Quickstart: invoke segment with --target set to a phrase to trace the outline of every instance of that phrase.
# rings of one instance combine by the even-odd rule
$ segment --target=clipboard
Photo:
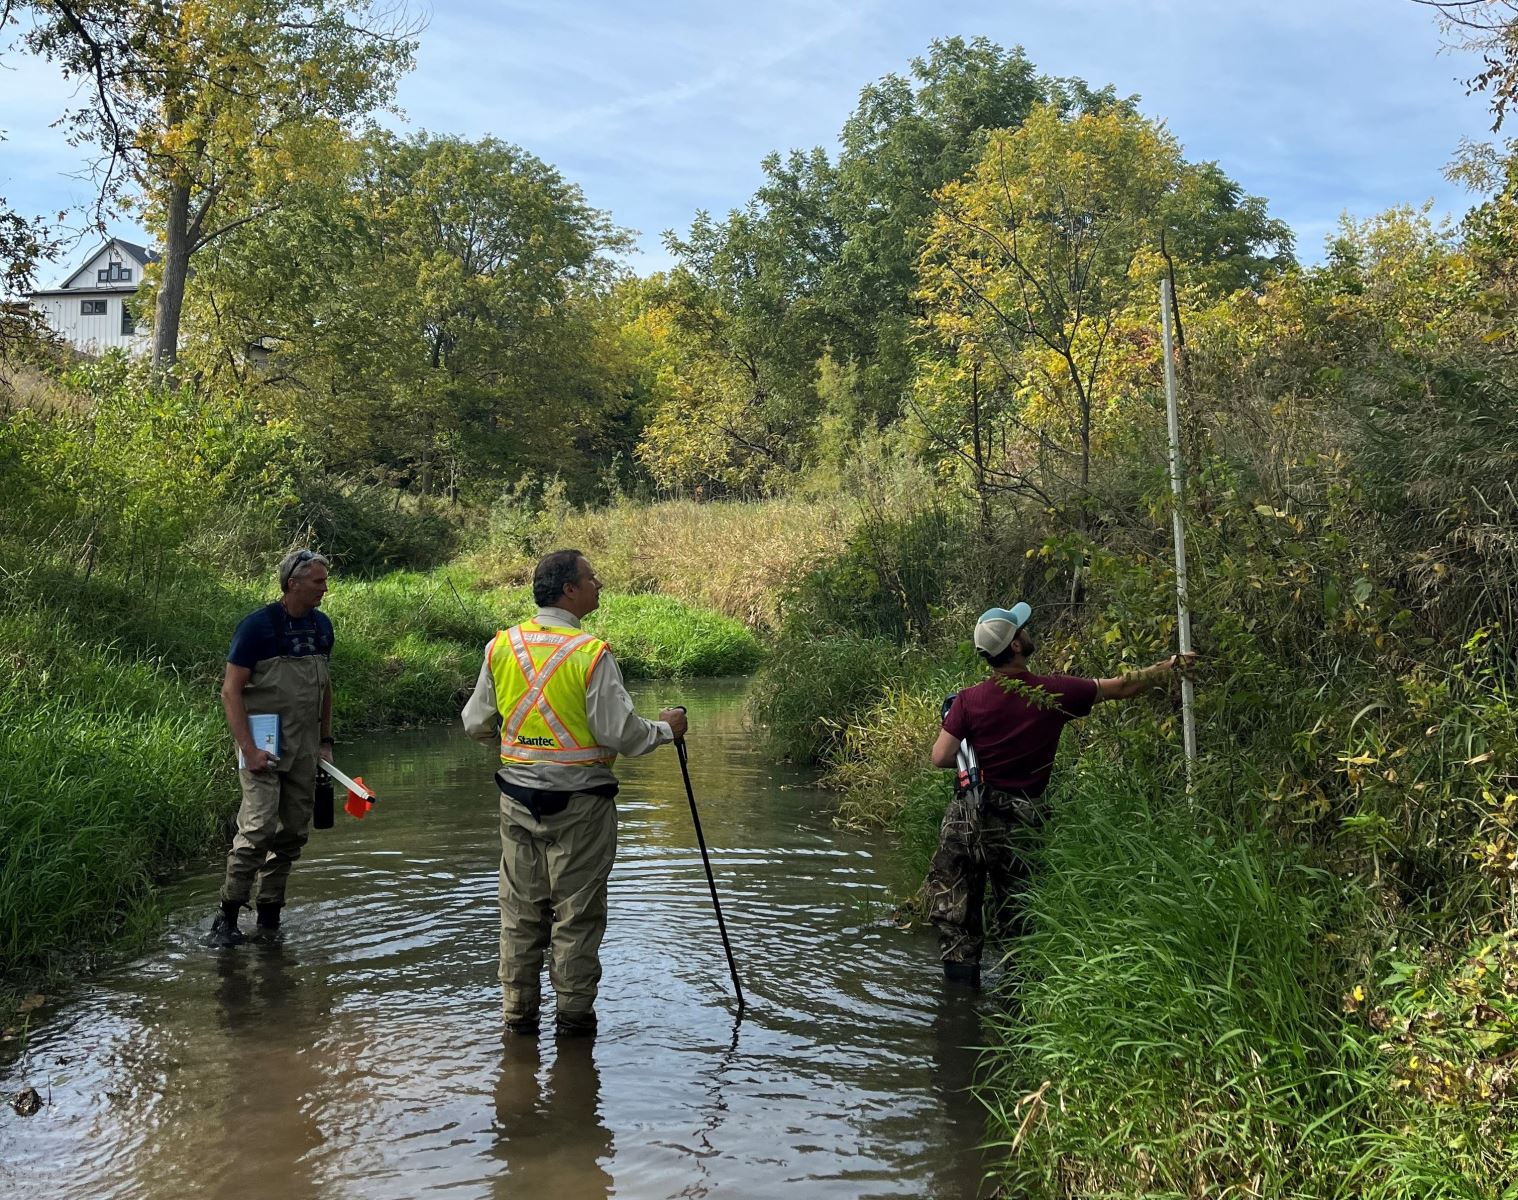
[[[248,715],[248,721],[250,736],[255,748],[265,750],[276,764],[279,760],[281,748],[281,728],[279,715],[274,713],[257,713]],[[239,769],[246,769],[245,757],[240,747],[237,751],[237,764]]]

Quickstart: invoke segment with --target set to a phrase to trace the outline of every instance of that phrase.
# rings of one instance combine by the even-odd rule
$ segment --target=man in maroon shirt
[[[931,863],[925,887],[931,920],[939,929],[942,960],[947,980],[978,984],[985,932],[982,910],[987,881],[992,885],[992,916],[1017,933],[1020,914],[1014,900],[1028,880],[1028,853],[1048,811],[1042,798],[1052,772],[1061,733],[1069,721],[1085,716],[1102,700],[1132,698],[1179,667],[1189,667],[1195,655],[1174,656],[1139,671],[1105,679],[1030,674],[1026,665],[1036,646],[1026,630],[1032,609],[1024,602],[1009,609],[994,608],[981,615],[974,630],[974,644],[993,672],[990,679],[959,692],[948,709],[930,757],[936,767],[955,767],[962,740],[969,743],[978,758],[982,787],[958,790],[944,817],[939,846]]]

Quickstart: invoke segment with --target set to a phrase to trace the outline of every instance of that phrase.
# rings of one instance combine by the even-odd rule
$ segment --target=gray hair
[[[277,569],[278,578],[282,592],[288,590],[292,579],[303,577],[307,574],[313,565],[318,563],[330,567],[330,561],[326,556],[309,549],[297,549],[286,555],[281,561]]]

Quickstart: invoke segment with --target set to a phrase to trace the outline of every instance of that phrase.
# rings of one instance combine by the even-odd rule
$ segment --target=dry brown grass
[[[536,547],[577,546],[590,558],[607,587],[618,591],[662,593],[715,610],[755,629],[775,629],[779,622],[781,596],[801,567],[842,546],[858,519],[858,505],[842,497],[817,500],[787,499],[709,502],[675,500],[643,505],[625,501],[603,509],[573,510],[545,516],[533,539]],[[519,584],[531,575],[531,557],[495,549],[476,555],[473,565],[488,579]]]
[[[25,362],[0,362],[0,420],[15,412],[31,411],[43,416],[78,413],[87,409],[90,403],[89,398],[68,388],[53,376],[36,366]]]

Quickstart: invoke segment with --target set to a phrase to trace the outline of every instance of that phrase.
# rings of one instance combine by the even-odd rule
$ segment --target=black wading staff
[[[723,945],[731,975],[738,1006],[738,1016],[741,1021],[745,1005],[739,977],[727,933],[698,813],[688,768],[687,749],[683,738],[678,738],[675,743],[691,813]],[[678,706],[684,712],[684,706]]]

